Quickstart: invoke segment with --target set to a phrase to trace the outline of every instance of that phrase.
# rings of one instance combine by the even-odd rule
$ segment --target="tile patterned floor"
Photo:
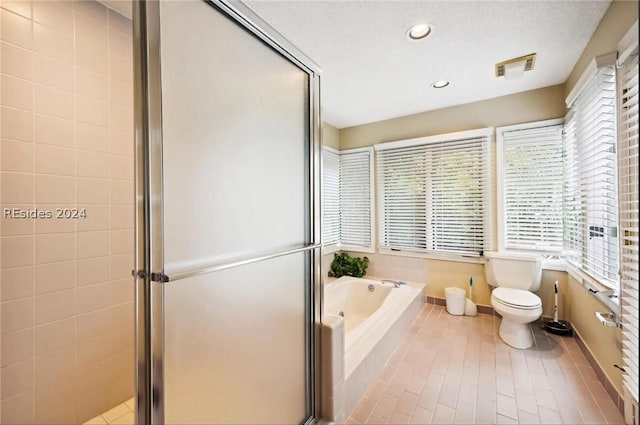
[[[513,349],[502,342],[498,335],[499,317],[481,314],[476,317],[450,316],[442,306],[425,304],[419,314],[382,370],[347,420],[348,424],[605,424],[624,424],[623,418],[598,379],[574,338],[551,335],[543,331],[539,322],[533,324],[535,345],[527,350]]]
[[[134,414],[135,404],[133,397],[125,402],[94,418],[84,423],[84,425],[109,425],[113,424],[120,425],[135,425],[135,418]]]

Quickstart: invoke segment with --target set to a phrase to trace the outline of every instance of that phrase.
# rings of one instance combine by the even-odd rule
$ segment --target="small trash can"
[[[456,287],[447,287],[445,289],[446,309],[449,314],[454,315],[464,315],[465,309],[466,298],[466,294],[464,290],[460,288]]]

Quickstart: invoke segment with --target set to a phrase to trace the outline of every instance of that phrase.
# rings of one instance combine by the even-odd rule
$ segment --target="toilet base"
[[[529,349],[533,344],[533,338],[529,323],[520,324],[507,320],[503,317],[499,329],[499,335],[504,342],[510,346],[519,349]]]

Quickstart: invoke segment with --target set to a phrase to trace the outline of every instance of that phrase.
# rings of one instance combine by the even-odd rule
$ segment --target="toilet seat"
[[[522,310],[532,310],[540,308],[542,303],[540,298],[531,292],[518,289],[500,287],[493,290],[492,295],[492,299],[506,306]]]

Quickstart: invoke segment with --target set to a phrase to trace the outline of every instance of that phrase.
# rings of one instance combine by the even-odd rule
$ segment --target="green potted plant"
[[[334,258],[331,264],[328,274],[329,277],[334,277],[338,278],[344,276],[350,276],[359,278],[365,275],[370,260],[366,257],[361,258],[357,257],[352,257],[346,252],[341,252],[339,253],[334,253]]]

